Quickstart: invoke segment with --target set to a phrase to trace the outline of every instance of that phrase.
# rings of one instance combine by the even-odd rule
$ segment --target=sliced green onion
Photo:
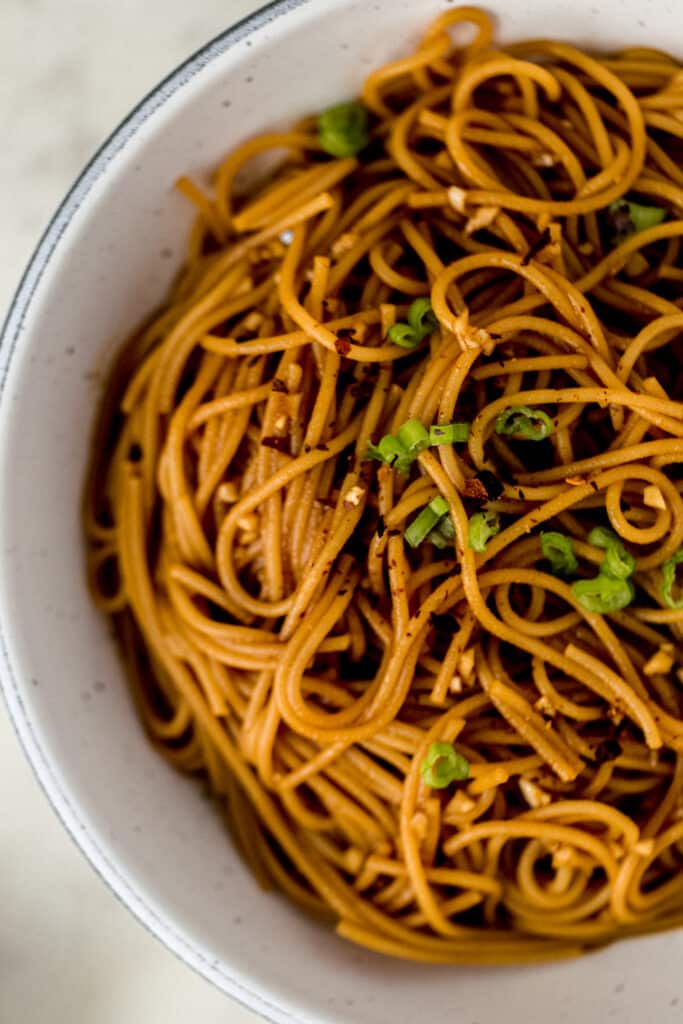
[[[397,437],[408,453],[416,455],[430,446],[430,433],[418,419],[412,419],[403,423],[399,428],[397,433]]]
[[[683,563],[683,548],[681,548],[667,561],[662,565],[662,583],[660,593],[665,603],[669,608],[676,609],[683,609],[683,594],[678,598],[674,596],[673,589],[676,582],[676,571],[679,564]]]
[[[588,543],[601,549],[606,550],[615,543],[621,543],[618,535],[610,528],[602,526],[598,526],[593,528],[588,535]]]
[[[445,742],[435,742],[430,745],[428,752],[421,766],[421,776],[426,785],[439,789],[445,788],[455,781],[465,781],[470,775],[470,765],[466,758],[455,750],[452,744]]]
[[[617,541],[607,548],[602,562],[600,566],[600,573],[615,579],[629,579],[633,574],[636,565],[635,558],[629,553],[621,542]]]
[[[449,507],[446,499],[439,495],[423,508],[418,515],[406,529],[404,536],[407,543],[414,548],[418,547],[428,536],[448,512]]]
[[[409,308],[407,316],[407,323],[399,320],[388,329],[387,338],[393,343],[401,347],[411,349],[416,347],[423,339],[434,331],[438,325],[438,321],[432,309],[431,302],[428,297],[415,299]]]
[[[387,333],[387,338],[393,343],[402,348],[411,349],[416,348],[421,339],[414,329],[407,323],[399,321],[393,324],[389,329]]]
[[[470,518],[468,528],[468,539],[469,547],[477,552],[481,552],[485,551],[488,540],[500,532],[501,525],[498,514],[494,512],[486,510],[475,514]]]
[[[450,514],[446,514],[440,521],[435,528],[432,529],[427,538],[436,548],[441,550],[452,547],[455,536],[455,531]]]
[[[406,456],[407,452],[405,447],[398,438],[388,434],[383,437],[377,445],[368,442],[365,457],[367,459],[375,459],[385,463],[390,466],[394,465],[398,458]]]
[[[609,217],[614,233],[614,240],[618,242],[622,241],[631,234],[646,230],[659,224],[665,219],[667,212],[665,208],[644,205],[623,199],[619,199],[609,205]]]
[[[429,432],[429,441],[431,446],[446,444],[462,443],[468,440],[470,429],[470,424],[466,422],[455,422],[450,424],[436,425],[431,426]]]
[[[518,406],[505,409],[496,417],[495,429],[498,434],[518,436],[526,440],[535,441],[543,440],[553,433],[553,423],[551,419],[544,411],[525,406]]]
[[[430,298],[424,297],[413,301],[408,312],[408,323],[419,336],[421,341],[421,339],[434,331],[438,325],[438,321],[436,316],[433,311]]]
[[[450,515],[446,515],[440,522],[436,530],[447,542],[452,542],[455,538],[455,529]]]
[[[588,543],[605,551],[605,555],[599,569],[600,573],[616,579],[627,579],[634,573],[636,564],[635,558],[628,552],[615,532],[607,527],[599,526],[592,529],[588,536]]]
[[[541,544],[543,555],[550,563],[551,573],[558,576],[567,576],[573,574],[578,569],[578,562],[574,551],[573,542],[571,538],[559,532],[553,531],[541,532]]]
[[[404,422],[399,428],[396,435],[386,434],[377,445],[369,442],[364,456],[366,460],[374,459],[385,463],[403,473],[408,473],[412,463],[419,454],[430,446],[467,440],[469,432],[469,424],[465,423],[446,424],[441,426],[433,425],[428,429],[416,418]]]
[[[367,123],[368,115],[364,106],[356,102],[347,102],[335,105],[322,112],[318,118],[318,131],[320,146],[328,153],[336,157],[347,157],[355,154],[364,148],[368,143]]]
[[[572,585],[572,589],[580,605],[589,612],[601,614],[617,611],[627,607],[632,601],[635,595],[635,588],[629,579],[615,578],[601,573],[592,579],[579,580]]]

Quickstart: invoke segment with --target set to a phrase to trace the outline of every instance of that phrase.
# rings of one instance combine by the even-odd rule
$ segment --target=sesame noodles
[[[439,963],[499,963],[569,956],[622,936],[683,924],[683,474],[682,71],[673,57],[641,46],[601,57],[546,39],[498,47],[485,12],[461,7],[431,24],[414,53],[370,74],[358,104],[341,104],[286,131],[258,136],[230,153],[207,191],[183,177],[178,186],[199,209],[184,265],[162,309],[129,340],[113,370],[102,411],[85,501],[90,583],[99,608],[113,619],[141,719],[155,747],[175,768],[205,777],[258,880],[335,923],[342,936],[386,954]],[[283,152],[278,168],[244,196],[234,185],[253,156]],[[474,41],[458,45],[460,23],[474,25]]]

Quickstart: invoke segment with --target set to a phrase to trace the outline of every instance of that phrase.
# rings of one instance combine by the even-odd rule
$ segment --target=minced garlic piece
[[[475,647],[470,647],[463,652],[458,661],[458,672],[461,678],[467,683],[471,681],[474,675],[475,657]]]
[[[448,200],[451,206],[459,212],[464,214],[466,213],[467,191],[457,186],[450,186],[447,191]]]
[[[552,153],[548,151],[541,151],[532,155],[531,160],[532,165],[538,167],[546,167],[546,168],[554,166],[558,162],[556,156]]]
[[[554,707],[546,696],[543,695],[535,702],[534,707],[543,714],[554,716],[556,712]]]
[[[338,237],[333,243],[331,249],[333,257],[338,258],[344,255],[352,249],[356,245],[359,240],[358,235],[352,232],[346,232]]]
[[[217,495],[218,499],[226,504],[231,504],[236,502],[240,495],[238,485],[233,481],[221,483],[217,490]]]
[[[458,675],[454,675],[449,686],[450,692],[458,694],[463,691],[463,682],[462,677]]]
[[[477,209],[473,216],[469,218],[464,228],[465,234],[469,236],[481,229],[488,227],[493,223],[500,212],[500,208],[495,206],[488,207],[482,206]]]
[[[356,507],[359,505],[366,491],[362,487],[355,485],[348,491],[344,497],[344,505],[351,508]]]
[[[637,853],[638,855],[646,858],[651,856],[654,850],[655,844],[654,839],[648,838],[650,839],[643,839],[638,841],[633,848],[633,852]]]
[[[560,845],[552,854],[552,864],[555,869],[566,866],[574,860],[574,851],[571,847],[564,845]]]
[[[551,796],[537,784],[529,779],[522,777],[519,780],[519,787],[521,792],[529,806],[533,809],[549,805],[551,802]]]
[[[673,644],[665,644],[660,646],[656,652],[652,655],[646,663],[643,669],[644,674],[648,676],[659,674],[666,674],[670,672],[674,663],[673,651],[674,652]]]
[[[249,313],[244,319],[243,324],[244,329],[251,332],[255,332],[262,325],[264,318],[262,314],[255,310]]]
[[[646,506],[657,509],[664,510],[667,508],[664,496],[659,488],[655,485],[649,485],[644,488],[643,495],[643,501]]]
[[[470,326],[469,319],[469,310],[466,310],[457,317],[455,325],[455,332],[459,342],[463,350],[474,349],[481,349],[486,355],[490,355],[494,348],[494,343],[489,333],[484,329]]]

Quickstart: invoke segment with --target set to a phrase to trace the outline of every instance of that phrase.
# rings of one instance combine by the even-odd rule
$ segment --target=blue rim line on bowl
[[[0,618],[0,684],[13,726],[38,782],[63,826],[103,881],[144,927],[180,959],[243,1006],[275,1024],[321,1024],[297,1010],[296,1015],[266,998],[267,986],[259,981],[260,993],[254,990],[178,932],[173,924],[161,915],[125,877],[105,852],[82,818],[54,771],[37,735],[22,696],[9,653],[4,624]],[[111,163],[152,115],[208,65],[257,31],[292,11],[307,4],[310,0],[274,0],[236,23],[199,49],[148,93],[118,125],[91,158],[57,209],[32,255],[12,300],[0,334],[0,410],[4,410],[5,394],[8,372],[35,294],[45,271],[70,223],[96,183]]]

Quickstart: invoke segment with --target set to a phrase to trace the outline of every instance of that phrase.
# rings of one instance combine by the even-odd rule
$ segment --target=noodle
[[[600,57],[549,40],[493,48],[491,19],[476,8],[442,14],[413,53],[370,74],[362,94],[370,133],[356,151],[331,157],[313,119],[245,143],[227,157],[209,191],[184,176],[177,185],[198,210],[185,264],[162,310],[128,342],[113,371],[95,442],[85,501],[89,580],[97,605],[114,621],[139,714],[156,749],[180,770],[202,775],[227,810],[239,847],[261,884],[278,888],[309,912],[336,920],[340,935],[388,955],[438,963],[503,963],[571,956],[620,937],[679,925],[683,918],[683,608],[675,568],[683,559],[683,272],[678,265],[683,227],[681,66],[668,55],[642,47]],[[246,195],[235,184],[254,156],[281,156],[278,168]],[[469,21],[475,41],[459,47],[451,32]],[[424,440],[410,448],[408,429]]]

